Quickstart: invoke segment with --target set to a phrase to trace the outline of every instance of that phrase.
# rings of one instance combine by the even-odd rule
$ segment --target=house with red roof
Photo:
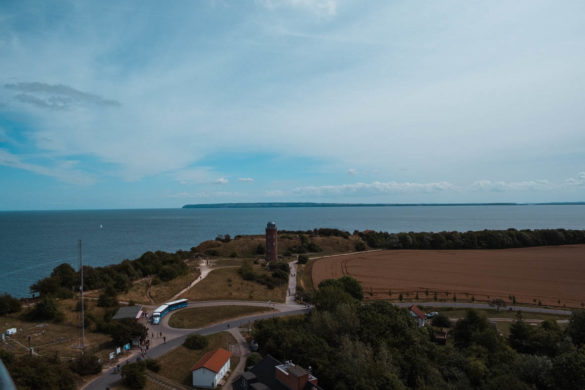
[[[414,318],[417,322],[418,327],[422,327],[427,323],[427,319],[426,315],[418,306],[414,305],[411,305],[409,309],[410,313]]]
[[[230,363],[231,353],[224,349],[220,348],[215,350],[207,352],[192,368],[192,383],[194,387],[207,388],[215,388],[230,369]]]

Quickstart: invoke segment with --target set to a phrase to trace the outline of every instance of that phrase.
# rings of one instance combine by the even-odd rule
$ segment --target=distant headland
[[[513,202],[491,203],[327,203],[305,202],[260,202],[256,203],[223,203],[201,204],[187,204],[181,208],[289,208],[312,207],[403,207],[408,207],[419,206],[423,207],[444,206],[510,206],[545,205],[585,205],[585,202],[557,202],[535,203],[517,203]]]

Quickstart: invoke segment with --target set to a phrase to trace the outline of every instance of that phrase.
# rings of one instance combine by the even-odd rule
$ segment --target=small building
[[[409,309],[410,313],[417,322],[418,327],[422,327],[426,325],[427,321],[427,319],[425,314],[418,306],[414,305],[413,305],[409,307]]]
[[[192,384],[194,387],[209,388],[215,388],[230,369],[230,363],[231,353],[224,349],[220,348],[215,350],[207,352],[192,368]]]
[[[269,354],[253,367],[236,378],[232,385],[233,390],[324,390],[318,384],[318,379],[307,370],[289,361],[282,363],[270,355]]]
[[[275,222],[268,222],[266,229],[266,239],[265,260],[268,262],[275,262],[278,260],[277,237],[277,228]]]
[[[128,318],[135,319],[137,320],[141,318],[143,312],[142,311],[142,306],[138,305],[133,305],[135,306],[126,306],[120,307],[112,319],[115,320],[120,320]]]

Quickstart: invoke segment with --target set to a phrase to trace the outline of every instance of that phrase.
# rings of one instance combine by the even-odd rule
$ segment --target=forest
[[[490,390],[515,389],[522,390],[585,389],[585,311],[574,312],[565,330],[553,321],[544,321],[537,327],[526,324],[520,314],[512,325],[509,338],[502,337],[484,315],[471,310],[451,328],[446,346],[433,343],[433,327],[418,328],[408,311],[385,301],[361,302],[363,294],[358,283],[349,277],[339,280],[326,280],[321,283],[314,297],[315,309],[307,316],[285,319],[274,318],[256,323],[253,334],[262,354],[270,354],[280,360],[290,360],[304,367],[311,367],[322,388],[339,390],[408,389],[480,389]]]

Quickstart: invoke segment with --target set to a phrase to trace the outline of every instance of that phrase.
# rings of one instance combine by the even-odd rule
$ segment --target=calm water
[[[83,256],[85,264],[95,266],[117,263],[127,258],[132,259],[149,250],[175,251],[181,249],[188,250],[202,241],[215,238],[219,234],[263,234],[267,221],[276,221],[278,229],[305,230],[320,227],[331,227],[349,231],[371,229],[391,232],[416,231],[470,230],[520,228],[552,228],[585,229],[585,206],[564,205],[560,206],[444,206],[422,207],[296,208],[217,209],[176,209],[16,212],[0,212],[0,293],[5,291],[18,296],[29,295],[28,287],[37,280],[50,274],[52,268],[65,261],[77,267],[78,258],[77,241],[83,239]]]

